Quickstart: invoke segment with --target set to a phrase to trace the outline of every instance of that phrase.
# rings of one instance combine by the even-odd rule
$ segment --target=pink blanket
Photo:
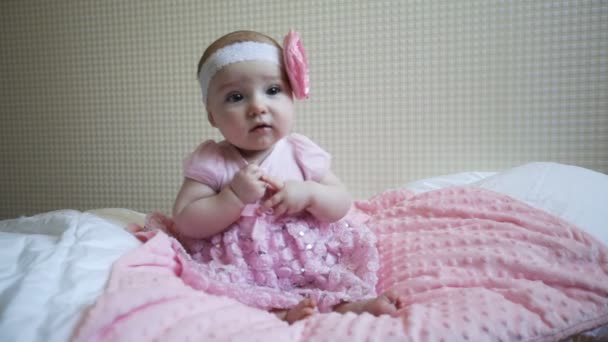
[[[330,313],[315,315],[290,326],[265,311],[249,307],[229,298],[211,295],[188,286],[184,276],[193,265],[177,241],[162,233],[155,234],[143,245],[115,263],[105,292],[84,316],[74,335],[74,341],[212,340],[283,341],[308,340],[349,341],[362,340],[379,341],[464,340],[479,341],[496,340],[554,341],[608,323],[608,248],[581,230],[555,217],[505,196],[477,188],[450,188],[417,195],[404,191],[389,191],[356,206],[371,216],[368,223],[378,236],[381,264],[377,288],[379,292],[392,288],[402,294],[406,304],[396,317]]]

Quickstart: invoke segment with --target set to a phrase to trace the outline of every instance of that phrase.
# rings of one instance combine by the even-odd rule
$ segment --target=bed
[[[424,259],[429,249],[410,250],[406,267],[393,252],[407,249],[402,244],[385,250],[383,256],[395,271],[381,279],[381,286],[395,286],[413,299],[398,317],[345,314],[322,314],[290,326],[265,312],[245,306],[233,300],[195,290],[174,275],[180,266],[171,238],[154,236],[144,244],[125,229],[131,223],[143,225],[145,214],[122,208],[106,208],[87,211],[63,210],[0,221],[0,341],[93,341],[160,339],[165,340],[187,340],[193,337],[208,340],[459,340],[517,340],[540,341],[565,340],[608,340],[608,282],[603,281],[608,278],[608,175],[578,167],[554,163],[537,162],[498,172],[466,172],[420,180],[389,191],[407,191],[407,202],[435,194],[456,196],[461,191],[492,193],[521,202],[521,207],[557,216],[562,220],[556,223],[569,227],[565,234],[584,245],[560,250],[560,258],[587,258],[579,277],[564,279],[563,291],[551,298],[563,298],[562,303],[555,303],[556,319],[536,301],[534,287],[557,283],[556,276],[547,271],[547,279],[521,272],[507,280],[504,274],[495,274],[502,282],[493,281],[494,291],[476,286],[458,285],[458,279],[440,286],[424,283],[434,276],[432,267],[414,277],[413,262]],[[433,319],[435,314],[449,312],[446,305],[466,311],[466,305],[485,297],[505,303],[503,314],[476,310],[449,322]],[[468,263],[474,265],[473,256],[464,255],[462,264],[451,265],[451,270],[466,280]],[[394,238],[395,226],[385,222],[391,211],[383,211],[385,227],[386,239]],[[140,304],[125,304],[125,298],[142,296]],[[373,211],[378,204],[371,199],[361,205]],[[524,268],[532,261],[521,258],[514,261]],[[424,208],[433,221],[439,215],[430,208]],[[406,241],[415,241],[417,232],[412,230]],[[563,303],[571,306],[567,311],[560,307]],[[516,318],[505,319],[512,310]],[[528,281],[522,288],[514,283]],[[507,256],[498,256],[497,260],[509,260]],[[545,268],[539,267],[536,273],[545,273]],[[543,248],[550,249],[552,244],[544,244]]]

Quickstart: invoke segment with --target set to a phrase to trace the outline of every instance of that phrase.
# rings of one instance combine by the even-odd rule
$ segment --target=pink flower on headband
[[[283,57],[286,70],[294,95],[298,99],[307,99],[309,96],[309,84],[308,65],[306,55],[298,32],[290,31],[285,37],[283,45]]]

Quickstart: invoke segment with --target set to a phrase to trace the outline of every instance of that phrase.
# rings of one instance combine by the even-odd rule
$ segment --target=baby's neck
[[[243,158],[250,164],[261,164],[266,157],[271,153],[274,148],[274,144],[272,147],[265,150],[260,151],[250,150],[246,150],[235,147],[236,149]]]

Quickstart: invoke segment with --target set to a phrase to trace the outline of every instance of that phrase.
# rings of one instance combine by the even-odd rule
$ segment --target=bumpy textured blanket
[[[367,201],[357,203],[358,209],[369,216],[368,225],[377,233],[381,265],[377,290],[396,289],[403,297],[406,305],[394,317],[332,313],[318,314],[289,326],[269,312],[246,306],[230,298],[212,295],[189,286],[183,277],[193,265],[177,241],[161,232],[155,234],[144,244],[115,263],[105,292],[84,316],[73,337],[75,341],[211,340],[282,341],[390,341],[461,340],[482,341],[553,341],[608,323],[608,248],[581,230],[553,216],[503,195],[472,187],[444,189],[416,195],[403,190],[387,191]]]

